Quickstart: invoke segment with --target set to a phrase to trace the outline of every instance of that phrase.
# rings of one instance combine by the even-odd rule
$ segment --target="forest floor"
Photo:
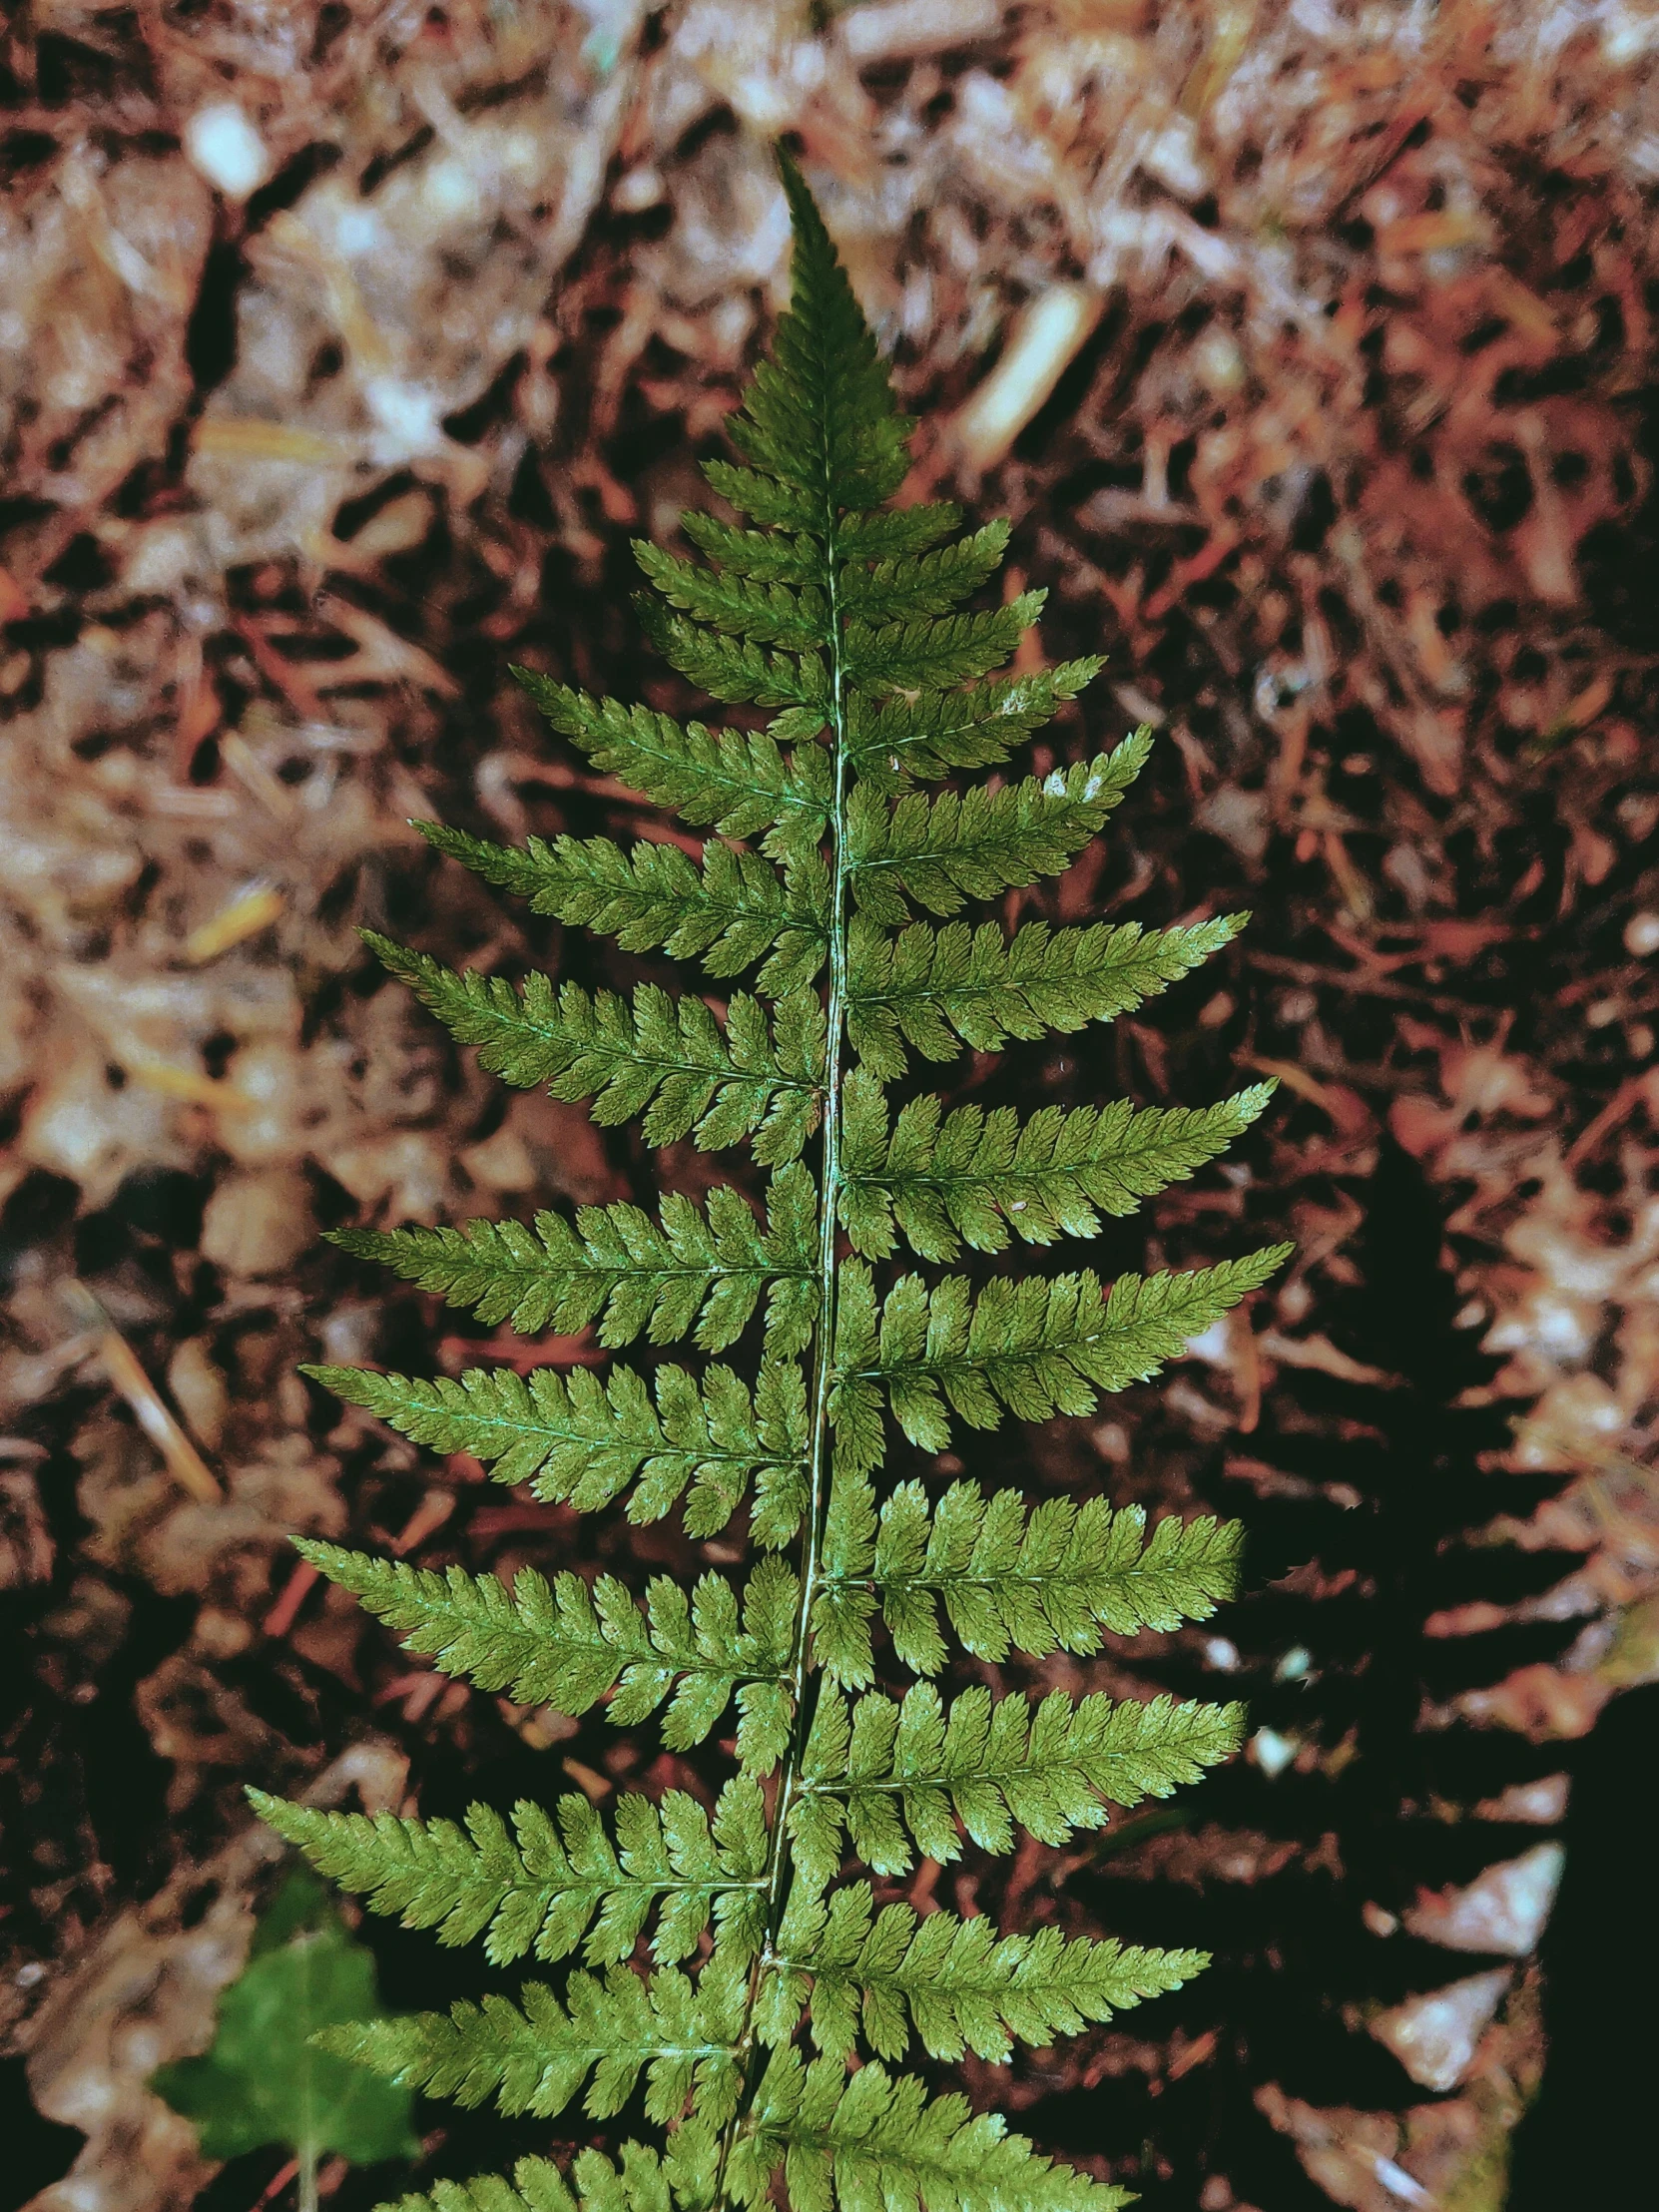
[[[1640,2117],[1641,2044],[1609,2033],[1604,1955],[1634,1984],[1654,1919],[1631,1769],[1649,1774],[1659,1671],[1659,879],[1655,710],[1659,25],[1634,4],[1080,1],[900,0],[817,13],[776,0],[387,3],[44,0],[0,35],[0,812],[1,1800],[9,1884],[0,1929],[7,2167],[37,2212],[254,2212],[286,2184],[276,2150],[213,2167],[145,2083],[159,2061],[203,2048],[279,1858],[241,1796],[251,1779],[334,1803],[443,1812],[567,1784],[700,1783],[699,1769],[445,1682],[294,1563],[289,1531],[344,1535],[425,1564],[691,1560],[678,1528],[593,1524],[409,1447],[296,1377],[307,1358],[458,1373],[486,1335],[318,1242],[341,1221],[429,1221],[649,1193],[659,1171],[633,1134],[489,1083],[362,951],[364,923],[469,966],[620,982],[665,972],[497,906],[409,830],[410,816],[491,833],[653,833],[653,818],[540,726],[507,674],[513,660],[679,711],[693,702],[641,657],[628,538],[671,539],[787,286],[787,228],[768,143],[792,133],[920,427],[912,487],[1013,517],[1018,583],[1049,588],[1042,654],[1109,653],[1097,687],[1031,751],[1039,768],[1155,726],[1155,760],[1095,850],[1007,913],[1168,921],[1248,905],[1246,937],[1140,1020],[948,1071],[952,1098],[1203,1102],[1266,1074],[1282,1088],[1247,1145],[1103,1240],[1102,1268],[1216,1257],[1286,1233],[1299,1255],[1272,1293],[1096,1418],[964,1446],[961,1466],[1061,1490],[1245,1520],[1248,1594],[1215,1623],[1034,1672],[1066,1686],[1247,1696],[1250,1750],[1205,1787],[1065,1853],[966,1861],[937,1884],[956,1908],[1212,1948],[1216,1966],[1175,1998],[967,2086],[1162,2212],[1484,2211],[1533,2203],[1595,2200],[1595,2159]],[[546,2134],[428,2107],[417,2167],[323,2178],[342,2212]],[[377,1922],[365,1928],[393,2006],[476,1989],[483,1965]],[[711,1171],[682,1147],[659,1170],[684,1189]]]

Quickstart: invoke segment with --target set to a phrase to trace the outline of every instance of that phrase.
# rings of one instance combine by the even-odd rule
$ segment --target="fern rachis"
[[[763,1557],[742,1585],[711,1569],[694,1582],[436,1574],[311,1543],[305,1555],[450,1674],[630,1726],[657,1712],[670,1750],[701,1744],[734,1711],[736,1769],[708,1810],[684,1793],[469,1814],[467,1824],[319,1813],[259,1797],[264,1816],[370,1907],[506,1961],[584,1959],[558,1983],[337,2034],[334,2046],[429,2092],[550,2117],[578,2100],[604,2121],[640,2089],[663,2146],[519,2164],[515,2183],[441,2184],[408,2212],[754,2212],[782,2176],[797,2212],[884,2203],[993,2212],[1106,2212],[1124,2198],[895,2067],[909,2050],[1000,2059],[1177,1985],[1206,1961],[1042,1929],[1029,1936],[879,1898],[846,1854],[881,1881],[1029,1835],[1048,1845],[1189,1782],[1238,1744],[1236,1708],[933,1686],[955,1646],[984,1664],[1099,1651],[1104,1636],[1204,1618],[1233,1587],[1235,1531],[1001,1490],[877,1483],[891,1423],[923,1451],[943,1451],[953,1429],[1076,1413],[1157,1369],[1269,1277],[1278,1249],[1182,1274],[963,1277],[891,1270],[902,1245],[924,1267],[1082,1236],[1213,1158],[1261,1112],[1262,1086],[1210,1108],[944,1109],[925,1093],[892,1110],[884,1090],[911,1066],[1110,1019],[1165,988],[1228,941],[1241,916],[1180,928],[969,921],[961,909],[1066,868],[1130,788],[1147,735],[1051,775],[928,795],[920,786],[1003,761],[1091,679],[1098,662],[998,678],[1042,598],[957,613],[1003,553],[1004,525],[959,537],[952,506],[894,507],[907,441],[867,328],[805,185],[785,164],[796,235],[794,300],[710,481],[744,521],[686,518],[706,566],[642,546],[648,634],[677,669],[714,697],[774,710],[765,732],[717,731],[524,676],[536,703],[600,766],[711,833],[700,865],[675,845],[561,837],[513,851],[444,828],[427,831],[439,850],[559,917],[750,980],[724,1007],[643,984],[631,1000],[532,975],[518,991],[375,938],[374,950],[494,1073],[712,1152],[747,1140],[769,1177],[760,1207],[738,1186],[513,1223],[338,1233],[337,1242],[520,1334],[594,1328],[603,1347],[692,1345],[734,1363],[471,1373],[454,1382],[319,1368],[317,1380],[429,1447],[472,1453],[545,1498],[652,1520],[678,1507],[694,1540],[723,1530],[742,1507]]]

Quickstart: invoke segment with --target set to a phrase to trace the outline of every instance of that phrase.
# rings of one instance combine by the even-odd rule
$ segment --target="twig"
[[[278,1597],[264,1621],[264,1632],[267,1637],[276,1639],[286,1635],[305,1597],[318,1578],[318,1570],[307,1561],[301,1560],[295,1564]]]
[[[1373,996],[1423,1006],[1463,1018],[1487,1010],[1472,1002],[1403,985],[1382,977],[1371,977],[1360,971],[1346,972],[1333,971],[1281,955],[1249,950],[1245,955],[1246,964],[1266,973],[1285,976],[1314,987],[1328,987],[1352,994]]]
[[[126,1070],[133,1080],[146,1088],[189,1105],[201,1106],[215,1112],[248,1112],[255,1102],[248,1093],[229,1081],[211,1077],[199,1070],[134,1057],[126,1060]]]
[[[284,893],[268,882],[259,880],[246,886],[239,894],[188,935],[182,948],[182,958],[191,965],[203,965],[275,922],[284,910]]]
[[[305,722],[327,723],[330,718],[328,708],[300,668],[277,652],[261,626],[247,616],[234,616],[232,625],[249,650],[260,671]],[[221,741],[221,753],[247,783],[246,767],[238,764],[237,747],[248,754],[247,746],[231,731]],[[279,813],[292,813],[291,796],[255,761],[255,765],[279,797]],[[270,805],[270,796],[263,786],[250,786]]]
[[[1000,460],[1052,393],[1058,381],[1095,326],[1103,304],[1103,294],[1088,285],[1061,282],[1040,294],[1021,311],[999,362],[961,410],[954,425],[954,441],[969,466],[982,471]]]
[[[1602,1140],[1630,1116],[1639,1104],[1646,1101],[1652,1109],[1659,1088],[1652,1070],[1627,1078],[1603,1107],[1584,1127],[1565,1154],[1565,1164],[1570,1170],[1592,1153]]]
[[[274,2175],[255,2204],[252,2212],[261,2212],[280,2194],[294,2178],[298,2170],[297,2160],[289,2158]]]
[[[130,1406],[142,1428],[160,1450],[171,1474],[192,1496],[205,1503],[222,1504],[224,1495],[220,1485],[148,1377],[137,1358],[93,1294],[76,1280],[64,1285],[63,1297],[83,1329],[95,1334],[98,1353],[110,1383]]]

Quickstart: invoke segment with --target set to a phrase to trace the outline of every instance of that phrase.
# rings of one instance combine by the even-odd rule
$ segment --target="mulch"
[[[1138,0],[884,0],[850,9],[748,0],[424,6],[40,3],[0,67],[0,717],[1,1574],[8,1681],[0,1785],[12,1878],[0,1927],[0,2025],[15,2167],[38,2212],[253,2212],[281,2172],[276,2150],[214,2170],[144,2082],[159,2061],[202,2047],[279,1861],[243,1806],[244,1782],[434,1813],[566,1787],[705,1787],[713,1766],[471,1692],[413,1663],[284,1547],[302,1529],[438,1563],[687,1567],[722,1547],[539,1506],[339,1408],[293,1372],[313,1358],[454,1373],[504,1344],[318,1242],[340,1222],[456,1219],[703,1185],[715,1165],[484,1079],[363,953],[364,924],[457,963],[619,984],[668,972],[498,904],[427,851],[410,816],[489,833],[650,833],[654,819],[540,725],[507,674],[515,661],[679,711],[696,704],[640,650],[630,536],[669,541],[787,288],[787,225],[768,147],[791,133],[920,427],[910,490],[1014,517],[1009,588],[1048,587],[1041,654],[1109,653],[1095,690],[1027,750],[1038,771],[1154,724],[1155,759],[1100,845],[1005,915],[1172,921],[1249,905],[1252,929],[1204,974],[1110,1031],[943,1071],[950,1099],[1200,1101],[1273,1074],[1276,1105],[1235,1157],[1102,1238],[1102,1269],[1212,1258],[1287,1234],[1299,1257],[1249,1313],[1092,1419],[965,1442],[946,1469],[1246,1521],[1247,1596],[1215,1621],[1020,1676],[1039,1685],[1248,1697],[1253,1740],[1230,1770],[1072,1850],[924,1871],[918,1899],[1216,1952],[1188,1990],[1008,2069],[964,2068],[969,2094],[1167,2212],[1495,2206],[1566,2186],[1634,2115],[1634,2076],[1578,2057],[1605,1996],[1582,1956],[1653,1920],[1625,1771],[1659,1684],[1659,1306],[1655,693],[1656,40],[1633,6],[1549,12],[1512,0],[1369,13],[1328,0],[1150,8]],[[429,2108],[415,2173],[325,2176],[341,2212],[546,2142],[546,2130]],[[366,1923],[394,2006],[477,1990],[485,1964]]]

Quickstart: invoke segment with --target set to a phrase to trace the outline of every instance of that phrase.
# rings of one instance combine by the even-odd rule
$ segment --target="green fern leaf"
[[[546,1086],[554,1098],[591,1101],[595,1122],[614,1125],[643,1112],[649,1142],[665,1145],[690,1135],[702,1150],[719,1150],[753,1135],[755,1155],[765,1164],[782,1165],[798,1156],[821,1113],[825,1050],[823,1006],[809,991],[779,1001],[771,1034],[760,1002],[740,992],[729,1004],[725,1031],[703,1000],[641,985],[631,1007],[613,992],[592,993],[532,972],[518,993],[503,979],[447,969],[431,958],[364,930],[364,941],[388,969],[402,979],[461,1043],[478,1046],[481,1065],[518,1089]]]
[[[860,915],[848,924],[847,1030],[864,1068],[878,1080],[893,1080],[906,1070],[906,1043],[927,1061],[955,1058],[964,1045],[995,1051],[1011,1038],[1035,1039],[1050,1031],[1068,1033],[1132,1010],[1211,956],[1236,935],[1248,916],[1232,915],[1184,928],[1148,932],[1134,923],[1051,929],[1042,921],[1024,924],[1009,941],[998,925],[949,922],[939,929],[915,922],[893,938]]]
[[[999,1854],[1012,1850],[1016,1825],[1051,1847],[1106,1824],[1108,1804],[1129,1807],[1198,1779],[1203,1767],[1233,1755],[1242,1737],[1243,1708],[1155,1701],[1115,1703],[1098,1693],[1074,1702],[1061,1691],[1052,1692],[1034,1709],[1017,1693],[998,1699],[977,1685],[959,1694],[947,1708],[931,1684],[917,1683],[897,1702],[870,1692],[850,1706],[838,1690],[826,1686],[815,1714],[802,1770],[801,1794],[790,1814],[797,1866],[808,1882],[827,1884],[838,1867],[843,1832],[863,1863],[877,1874],[903,1876],[919,1854],[945,1864],[960,1856],[962,1831],[980,1848]]]
[[[736,1695],[740,1716],[737,1742],[740,1761],[755,1773],[771,1772],[788,1732],[791,1703],[786,1678],[799,1587],[794,1572],[777,1560],[762,1560],[740,1602],[728,1581],[712,1573],[701,1576],[690,1593],[667,1575],[652,1578],[643,1610],[617,1578],[602,1574],[591,1587],[569,1570],[549,1582],[532,1568],[521,1568],[510,1591],[495,1575],[473,1576],[454,1566],[442,1574],[349,1551],[319,1540],[295,1539],[302,1556],[397,1632],[408,1650],[432,1657],[437,1668],[524,1705],[546,1704],[575,1718],[610,1696],[609,1717],[618,1726],[635,1725],[667,1701],[661,1728],[667,1748],[678,1751],[705,1740]]]
[[[754,1387],[729,1367],[483,1371],[425,1381],[330,1367],[309,1373],[427,1448],[472,1454],[544,1500],[654,1521],[678,1505],[693,1540],[736,1528],[768,1554],[752,1574],[659,1573],[637,1597],[615,1576],[438,1573],[307,1542],[301,1552],[450,1674],[626,1726],[656,1715],[675,1754],[733,1725],[738,1771],[709,1814],[686,1792],[623,1796],[605,1817],[582,1796],[454,1822],[329,1814],[259,1799],[272,1823],[374,1909],[510,1961],[583,1957],[567,1988],[339,2031],[335,2044],[413,2087],[548,2117],[580,2097],[604,2121],[637,2094],[666,2135],[661,2156],[639,2146],[433,2188],[410,2212],[758,2212],[783,2182],[791,2212],[1109,2212],[1124,2199],[881,2063],[908,2053],[1001,2060],[1176,1984],[1205,1960],[877,1904],[867,1880],[826,1896],[849,1841],[871,1875],[1102,1827],[1109,1807],[1170,1792],[1237,1747],[1237,1708],[934,1689],[951,1638],[979,1667],[1099,1652],[1105,1637],[1204,1618],[1234,1583],[1238,1531],[952,1482],[934,1502],[916,1480],[876,1493],[888,1414],[921,1449],[942,1449],[950,1427],[1075,1412],[1159,1369],[1272,1273],[1283,1248],[1188,1274],[927,1280],[905,1274],[878,1296],[870,1264],[907,1245],[928,1265],[1083,1236],[1209,1161],[1262,1110],[1266,1085],[1200,1112],[1119,1104],[1032,1114],[882,1096],[909,1064],[1080,1029],[1136,1007],[1229,941],[1243,916],[1172,927],[967,924],[958,911],[1069,867],[1145,759],[1147,733],[1072,767],[929,797],[912,787],[1003,762],[1095,677],[1097,657],[1001,677],[1044,595],[988,605],[1005,523],[963,534],[953,505],[886,506],[906,478],[908,431],[864,316],[799,172],[782,162],[795,234],[792,301],[708,481],[741,517],[687,516],[689,557],[641,544],[643,634],[706,694],[768,711],[766,730],[714,729],[518,672],[533,701],[602,771],[713,835],[705,846],[558,834],[512,849],[436,827],[432,844],[550,915],[756,983],[722,1008],[645,985],[628,999],[531,974],[519,989],[368,940],[488,1070],[705,1152],[745,1140],[772,1176],[764,1225],[739,1187],[447,1229],[346,1230],[336,1240],[492,1323],[724,1352],[767,1314]],[[876,1688],[875,1625],[911,1687]],[[822,1128],[817,1180],[800,1158]]]
[[[1005,1408],[1023,1419],[1042,1420],[1059,1411],[1077,1417],[1093,1410],[1099,1390],[1116,1391],[1149,1377],[1282,1266],[1292,1248],[1280,1245],[1209,1269],[1117,1278],[1108,1296],[1093,1272],[990,1282],[975,1298],[963,1278],[947,1278],[930,1292],[918,1276],[900,1278],[877,1311],[866,1269],[848,1262],[837,1309],[836,1393],[831,1415],[849,1431],[842,1464],[868,1466],[852,1436],[867,1437],[867,1412],[878,1385],[906,1436],[926,1450],[944,1450],[950,1432],[945,1403],[970,1427],[996,1427]]]
[[[870,613],[885,619],[900,617],[911,619],[941,614],[957,606],[995,572],[1006,549],[1011,525],[1000,517],[961,539],[936,551],[878,560],[872,568],[850,568],[841,597],[842,611],[854,617]]]
[[[433,1929],[442,1943],[456,1945],[481,1937],[492,1964],[508,1964],[529,1953],[548,1962],[581,1950],[589,1966],[626,1961],[654,1912],[659,1916],[651,1950],[661,1962],[690,1956],[713,1920],[724,1951],[737,1960],[752,1957],[763,1939],[767,1834],[765,1804],[757,1781],[741,1775],[726,1785],[712,1819],[683,1791],[666,1792],[659,1806],[631,1793],[616,1801],[613,1841],[598,1810],[578,1793],[560,1797],[553,1815],[522,1799],[513,1808],[512,1827],[486,1805],[470,1806],[464,1829],[449,1821],[323,1812],[250,1790],[255,1810],[321,1873],[406,1928]]]
[[[636,2142],[625,2142],[619,2150],[620,2168],[596,2149],[582,2149],[571,2164],[569,2182],[549,2160],[530,2155],[517,2161],[511,2182],[499,2175],[479,2175],[465,2182],[439,2179],[428,2193],[405,2195],[381,2212],[675,2212],[676,2204],[689,2201],[671,2192],[669,2165],[654,2149]]]
[[[767,1351],[781,1356],[800,1351],[810,1341],[817,1300],[815,1232],[816,1195],[809,1175],[796,1163],[779,1171],[769,1193],[769,1224],[764,1233],[742,1194],[728,1185],[710,1191],[704,1210],[679,1193],[664,1197],[656,1223],[638,1207],[622,1204],[578,1208],[574,1225],[545,1210],[529,1225],[483,1220],[453,1228],[331,1232],[331,1241],[358,1258],[379,1262],[457,1307],[471,1308],[487,1325],[506,1321],[519,1334],[578,1333],[597,1319],[601,1344],[617,1348],[645,1335],[656,1345],[692,1335],[703,1351],[720,1352],[736,1341],[767,1294]]]
[[[775,733],[711,732],[699,722],[682,726],[664,714],[610,700],[600,700],[517,666],[510,671],[553,726],[579,744],[597,767],[697,826],[710,825],[721,834],[737,838],[768,831],[767,846],[778,856],[815,849],[824,832],[832,797],[830,759],[823,749],[808,744],[786,757]],[[775,542],[752,533],[735,533],[767,546]]]
[[[1141,731],[1108,755],[992,792],[978,786],[963,796],[947,793],[930,803],[914,793],[890,806],[867,786],[854,789],[848,808],[846,847],[858,909],[869,920],[894,929],[909,921],[905,896],[937,916],[955,913],[967,899],[988,899],[1047,873],[1060,873],[1096,833],[1139,772],[1149,748],[1150,731]]]
[[[845,1084],[841,1221],[856,1252],[883,1259],[896,1249],[895,1226],[922,1260],[956,1259],[963,1244],[981,1252],[1001,1253],[1013,1238],[1036,1245],[1097,1235],[1100,1215],[1126,1217],[1145,1199],[1215,1158],[1258,1117],[1274,1093],[1273,1083],[1253,1086],[1209,1109],[1134,1108],[1129,1101],[1076,1109],[1044,1108],[1022,1124],[1012,1108],[960,1107],[944,1117],[938,1100],[926,1094],[906,1103],[889,1135],[887,1109],[877,1084],[855,1069]]]
[[[962,509],[952,502],[934,502],[876,512],[866,511],[844,517],[836,527],[835,542],[843,560],[880,562],[907,559],[924,552],[957,529],[963,520]]]
[[[761,582],[819,583],[824,575],[824,552],[814,536],[737,529],[708,514],[692,511],[681,516],[681,526],[692,542],[731,573]],[[836,546],[847,562],[870,561],[890,564],[915,558],[961,525],[961,510],[952,503],[933,503],[897,510],[843,517],[836,529]],[[843,611],[857,611],[855,596],[862,586],[862,572],[850,568],[842,598]]]
[[[1114,1940],[1068,1939],[1053,1926],[1029,1936],[1000,1936],[990,1921],[938,1911],[919,1921],[909,1905],[891,1904],[876,1914],[869,1885],[857,1882],[826,1898],[800,1885],[781,1926],[779,1976],[793,2010],[810,2001],[814,2044],[834,2058],[850,2054],[860,2033],[879,2058],[902,2059],[912,2033],[931,2057],[958,2062],[968,2051],[995,2064],[1009,2060],[1016,2039],[1038,2048],[1184,1983],[1210,1963],[1207,1952],[1126,1948]]]
[[[861,783],[883,791],[898,791],[911,779],[936,780],[956,770],[990,766],[1005,759],[1036,728],[1046,725],[1064,703],[1079,694],[1105,663],[1096,657],[1062,664],[1052,670],[984,683],[965,691],[877,701],[854,697],[849,715],[848,757]]]
[[[877,2060],[865,2064],[848,2080],[840,2061],[822,2058],[808,2065],[794,2049],[774,2053],[759,2089],[751,2132],[737,2145],[727,2176],[732,2195],[751,2212],[760,2212],[779,2169],[783,2170],[792,2212],[865,2212],[878,2205],[886,2212],[1121,2212],[1131,2195],[1040,2155],[995,2112],[973,2115],[965,2098],[954,2093],[929,2100],[923,2083],[914,2076],[891,2077]]]
[[[821,655],[813,653],[790,654],[727,636],[667,610],[643,596],[636,602],[643,631],[658,653],[700,690],[725,703],[752,703],[770,709],[811,708],[822,717],[830,713],[831,701],[829,676]]]
[[[681,528],[694,545],[717,562],[728,575],[763,584],[819,585],[824,573],[823,551],[813,536],[739,529],[712,515],[694,510],[680,516]],[[821,642],[825,630],[822,622],[814,642]]]
[[[919,1482],[900,1483],[876,1511],[866,1478],[842,1474],[834,1485],[826,1527],[824,1578],[813,1612],[814,1649],[821,1665],[845,1685],[862,1688],[875,1680],[869,1626],[878,1609],[901,1665],[922,1676],[937,1675],[947,1656],[938,1607],[964,1651],[998,1665],[1013,1651],[1042,1658],[1059,1649],[1084,1656],[1102,1649],[1104,1632],[1127,1636],[1144,1627],[1170,1632],[1186,1620],[1203,1620],[1236,1591],[1240,1540],[1237,1524],[1166,1516],[1147,1538],[1145,1514],[1138,1506],[1113,1511],[1104,1500],[1047,1500],[1028,1511],[1020,1491],[1006,1488],[987,1497],[973,1481],[957,1481],[932,1505]]]
[[[742,1985],[732,1974],[706,1971],[696,1984],[675,1966],[642,1977],[615,1965],[601,1979],[584,1971],[571,1974],[563,2002],[541,1982],[523,1985],[520,2008],[502,1995],[487,1995],[476,2005],[459,2000],[448,2014],[429,2012],[325,2031],[323,2046],[396,2081],[471,2107],[492,2099],[504,2114],[556,2115],[588,2084],[583,2107],[597,2120],[611,2117],[625,2106],[644,2074],[646,2115],[660,2124],[678,2118],[694,2094],[700,2114],[717,2126],[731,2113],[742,2086],[735,2044]]]
[[[815,581],[794,587],[783,582],[765,582],[712,571],[679,559],[646,541],[636,540],[632,549],[641,568],[663,598],[705,625],[761,643],[775,643],[796,651],[813,651],[823,643],[829,615],[823,592]]]
[[[609,838],[531,838],[523,849],[498,845],[437,823],[419,826],[430,843],[492,883],[528,898],[533,910],[616,937],[623,949],[636,952],[662,948],[678,957],[698,956],[711,975],[734,976],[770,953],[757,985],[772,997],[806,989],[824,961],[829,883],[823,858],[815,851],[789,864],[782,875],[761,856],[716,843],[706,847],[701,871],[676,844],[641,840],[627,854]]]
[[[707,1537],[725,1526],[756,1476],[769,1503],[773,1548],[795,1534],[808,1442],[807,1395],[801,1369],[792,1362],[764,1361],[753,1392],[728,1367],[711,1366],[699,1382],[678,1366],[658,1367],[649,1382],[630,1369],[614,1367],[606,1381],[581,1368],[565,1376],[544,1367],[522,1377],[509,1368],[468,1371],[457,1380],[424,1381],[345,1368],[309,1366],[300,1371],[347,1402],[359,1405],[412,1439],[440,1453],[466,1452],[492,1466],[495,1480],[511,1485],[528,1482],[537,1498],[591,1512],[613,1501],[633,1481],[628,1517],[639,1524],[662,1518],[690,1488],[685,1514],[688,1534]],[[779,1509],[790,1495],[798,1502],[793,1523]]]
[[[879,505],[897,489],[907,467],[905,443],[910,424],[893,407],[888,380],[863,314],[809,192],[794,165],[785,160],[781,170],[795,230],[791,307],[777,322],[772,359],[761,364],[742,411],[728,424],[734,442],[751,462],[797,499],[802,527],[827,532],[839,509],[863,510]]]
[[[862,689],[888,691],[934,690],[970,681],[1005,663],[1040,614],[1047,593],[1040,590],[1024,594],[991,613],[947,616],[939,619],[872,624],[855,618],[846,625],[848,680]]]
[[[716,460],[703,462],[703,473],[714,490],[740,512],[771,531],[806,532],[823,523],[823,502],[765,473]]]

